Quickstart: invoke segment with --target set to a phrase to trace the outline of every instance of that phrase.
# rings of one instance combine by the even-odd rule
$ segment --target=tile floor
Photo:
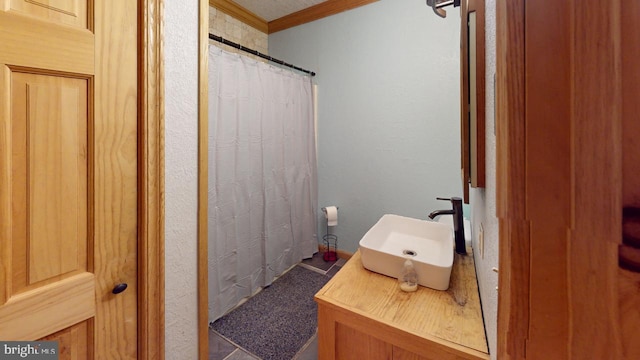
[[[210,329],[209,334],[209,360],[260,360],[258,357],[239,347],[228,340],[215,331]],[[322,257],[322,253],[317,253],[310,259],[303,260],[300,265],[306,268],[331,277],[336,274],[346,262],[343,258],[333,262],[325,262]],[[314,335],[303,347],[292,360],[316,360],[318,349],[317,335]]]

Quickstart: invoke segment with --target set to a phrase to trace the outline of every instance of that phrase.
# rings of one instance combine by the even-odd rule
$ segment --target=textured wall
[[[423,1],[405,0],[384,0],[269,35],[270,55],[319,73],[313,81],[318,84],[318,126],[319,206],[339,205],[339,224],[334,231],[339,237],[338,248],[351,252],[355,251],[362,236],[383,214],[390,213],[426,219],[429,211],[451,207],[450,203],[434,200],[438,196],[461,196],[460,164],[459,45],[460,11],[451,10],[447,19],[438,18]],[[320,211],[320,235],[326,234],[325,221]]]
[[[496,216],[496,157],[495,116],[495,102],[494,75],[496,71],[496,19],[495,0],[486,0],[486,121],[486,189],[472,189],[471,193],[472,217],[472,231],[477,274],[487,336],[492,359],[496,359],[497,343],[497,293],[498,275],[491,270],[494,267],[498,268],[498,247],[499,235],[498,220]],[[481,224],[484,230],[484,254],[480,255],[478,236]]]
[[[166,1],[164,10],[165,82],[165,188],[166,192],[165,203],[165,274],[166,278],[165,303],[165,313],[166,359],[197,359],[197,175],[198,67],[198,0],[184,0],[182,1]]]
[[[213,34],[255,50],[264,54],[268,54],[268,35],[220,11],[210,5],[209,10],[209,32]],[[246,56],[252,57],[257,60],[265,61],[258,57],[231,47],[227,46],[215,41],[210,41],[210,43],[222,48],[227,51],[234,52],[238,52]]]

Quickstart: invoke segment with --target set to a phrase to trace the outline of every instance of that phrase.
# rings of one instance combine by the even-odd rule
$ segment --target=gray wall
[[[198,0],[164,1],[165,101],[165,280],[165,359],[196,359],[198,343],[197,327],[197,186],[198,56]]]
[[[485,0],[486,23],[485,33],[486,39],[486,118],[486,189],[471,189],[472,242],[475,250],[474,254],[479,287],[487,336],[492,359],[496,359],[497,343],[497,291],[498,277],[496,273],[492,271],[493,267],[498,268],[498,220],[496,216],[496,139],[494,130],[495,118],[495,102],[494,75],[496,71],[496,0]],[[484,230],[484,251],[482,255],[479,250],[479,235],[481,223]]]
[[[460,16],[456,9],[445,19],[438,18],[423,1],[407,0],[383,0],[356,9],[269,35],[269,55],[317,71],[314,81],[318,86],[318,148],[319,206],[339,205],[339,223],[333,232],[339,237],[338,248],[351,252],[357,251],[359,239],[385,212],[425,219],[431,210],[451,207],[448,203],[436,201],[435,196],[461,196],[460,168],[459,41]],[[319,239],[327,231],[322,217],[319,226]]]

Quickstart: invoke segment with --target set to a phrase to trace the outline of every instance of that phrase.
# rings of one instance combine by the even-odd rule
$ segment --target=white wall
[[[425,219],[432,210],[450,208],[450,203],[435,201],[436,196],[461,196],[460,162],[459,37],[460,20],[459,11],[452,9],[446,19],[438,18],[423,1],[407,0],[384,0],[269,35],[269,55],[317,72],[314,82],[319,85],[318,145],[319,206],[339,205],[339,223],[334,232],[339,237],[338,248],[351,252],[355,251],[362,236],[385,212]],[[320,217],[319,238],[326,233],[326,221]]]
[[[497,343],[497,292],[498,276],[491,268],[498,268],[498,242],[499,236],[498,220],[496,216],[496,157],[495,116],[495,100],[494,75],[496,71],[496,0],[485,0],[486,12],[485,34],[486,44],[486,123],[486,189],[472,189],[471,196],[472,238],[477,275],[487,336],[492,359],[496,359]],[[479,234],[481,223],[484,230],[484,251],[482,255],[479,250]]]
[[[165,99],[165,234],[165,355],[166,359],[196,359],[198,343],[197,328],[197,151],[198,99],[198,0],[171,0],[164,3]]]

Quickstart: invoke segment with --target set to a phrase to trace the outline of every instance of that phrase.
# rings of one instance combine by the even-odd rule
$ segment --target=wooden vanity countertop
[[[470,252],[466,257],[455,254],[449,289],[445,291],[439,291],[420,286],[416,292],[403,292],[399,288],[397,279],[385,276],[365,269],[362,264],[360,251],[357,251],[335,276],[315,295],[315,299],[320,305],[352,312],[370,320],[382,327],[389,326],[405,333],[425,339],[427,346],[447,346],[475,358],[488,359],[488,350],[481,309],[473,256]]]

